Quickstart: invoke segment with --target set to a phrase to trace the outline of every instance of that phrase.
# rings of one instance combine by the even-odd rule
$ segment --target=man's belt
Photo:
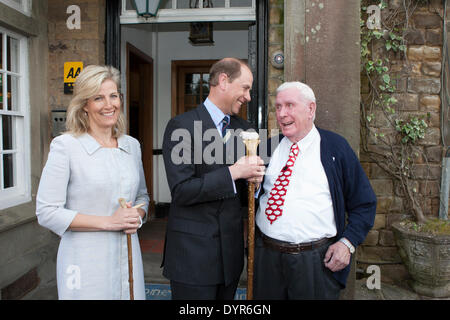
[[[262,238],[264,245],[269,248],[276,250],[283,253],[296,254],[301,252],[315,249],[325,244],[333,242],[333,238],[324,238],[316,241],[305,243],[300,243],[296,244],[294,243],[290,243],[274,239],[267,236],[260,231],[259,228],[256,228],[258,233]]]

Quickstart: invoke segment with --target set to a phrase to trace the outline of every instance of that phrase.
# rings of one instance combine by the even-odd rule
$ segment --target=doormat
[[[146,283],[145,286],[146,300],[171,300],[171,289],[169,284],[162,284]],[[235,295],[234,300],[246,300],[246,288],[237,288]]]
[[[160,284],[146,283],[145,286],[146,300],[171,300],[171,289],[169,284]]]

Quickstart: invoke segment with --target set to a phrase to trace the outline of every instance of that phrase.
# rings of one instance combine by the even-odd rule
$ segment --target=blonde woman
[[[137,140],[125,134],[125,125],[124,116],[121,110],[120,75],[118,70],[107,66],[88,66],[79,75],[74,86],[74,94],[67,111],[67,132],[52,141],[47,162],[43,170],[37,195],[36,212],[39,224],[51,230],[61,237],[57,259],[57,282],[59,299],[129,299],[127,248],[126,234],[132,235],[134,294],[135,299],[145,299],[144,275],[140,247],[136,231],[146,221],[149,198],[147,192],[142,163],[140,146]],[[118,198],[125,198],[128,202],[128,208],[120,208]],[[143,205],[139,210],[131,207],[139,204]]]

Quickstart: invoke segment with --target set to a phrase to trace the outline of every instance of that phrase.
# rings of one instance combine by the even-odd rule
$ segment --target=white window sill
[[[32,221],[37,219],[35,212],[36,210],[35,201],[28,201],[30,202],[2,210],[0,210],[0,233],[1,233],[14,228],[18,226]]]

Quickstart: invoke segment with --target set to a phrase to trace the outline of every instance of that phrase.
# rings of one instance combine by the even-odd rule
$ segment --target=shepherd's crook
[[[254,246],[255,224],[255,215],[254,208],[255,204],[254,201],[255,185],[253,182],[249,182],[248,185],[248,247],[247,270],[247,300],[253,300],[253,282],[254,260]],[[257,147],[260,141],[259,136],[256,132],[242,132],[241,137],[243,141],[246,146],[246,156],[253,156],[257,154]]]
[[[129,284],[130,300],[134,300],[133,278],[133,270],[132,255],[132,251],[131,234],[127,234],[127,240],[128,258]],[[120,198],[119,201],[121,207],[123,208],[127,208],[126,200],[124,198]]]

